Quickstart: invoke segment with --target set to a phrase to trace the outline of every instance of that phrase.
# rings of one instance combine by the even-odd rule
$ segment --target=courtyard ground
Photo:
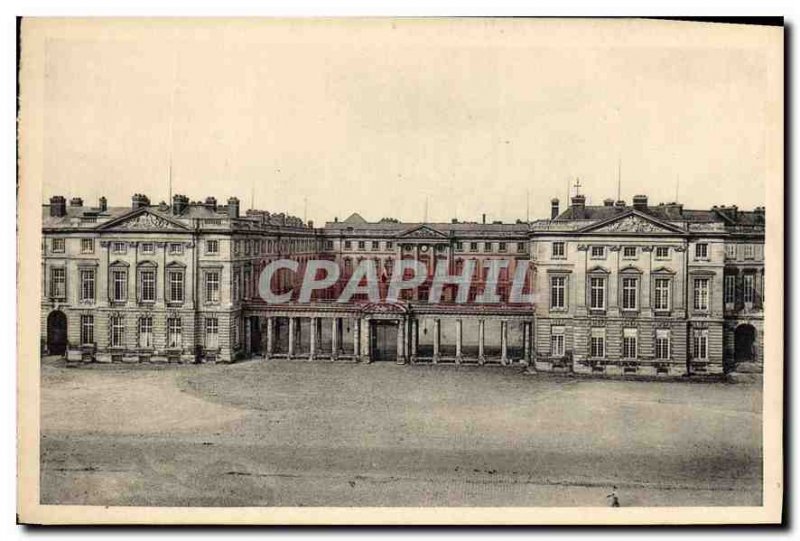
[[[253,360],[232,365],[168,366],[142,365],[110,365],[67,368],[61,360],[44,359],[42,367],[41,503],[114,505],[211,506],[604,506],[614,484],[622,506],[759,505],[761,501],[761,385],[671,381],[657,382],[583,379],[545,375],[525,375],[520,368],[463,366],[400,366],[383,362],[370,365],[321,362]]]

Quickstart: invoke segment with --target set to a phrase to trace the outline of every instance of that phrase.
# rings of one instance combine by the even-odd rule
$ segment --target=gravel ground
[[[616,485],[622,506],[759,505],[761,501],[761,385],[753,384],[597,380],[522,374],[519,368],[502,367],[369,365],[298,361],[251,361],[225,366],[96,366],[67,369],[61,361],[46,359],[42,371],[41,503],[114,505],[277,506],[605,506],[612,485]]]

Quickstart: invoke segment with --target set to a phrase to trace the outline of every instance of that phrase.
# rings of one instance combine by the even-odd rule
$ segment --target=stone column
[[[361,325],[361,342],[360,346],[361,360],[366,363],[371,363],[371,358],[370,344],[371,338],[371,322],[368,320],[362,320]]]
[[[269,359],[273,352],[273,333],[274,317],[266,317],[266,330],[265,359]]]
[[[417,357],[418,343],[418,320],[414,319],[411,322],[411,335],[410,339],[411,345],[411,362],[414,363]]]
[[[318,318],[314,317],[310,318],[309,333],[310,348],[309,353],[309,360],[314,360],[316,352],[316,342],[318,326]]]
[[[485,361],[484,346],[484,326],[485,322],[482,318],[479,322],[479,341],[478,356],[479,364],[483,365]]]
[[[462,320],[458,319],[456,322],[456,364],[460,364],[462,360]]]
[[[440,331],[441,319],[434,319],[433,342],[433,362],[434,364],[438,363],[440,354]]]
[[[331,319],[331,359],[336,360],[338,356],[339,340],[339,333],[338,335],[339,327],[338,323],[340,319],[335,317]]]
[[[295,331],[295,317],[289,317],[288,334],[289,334],[288,341],[288,348],[287,356],[290,360],[294,353]]]
[[[358,361],[360,354],[360,319],[355,319],[353,323],[353,350],[354,358]]]
[[[397,337],[397,364],[405,364],[405,322],[401,320],[398,324]]]
[[[501,321],[501,364],[505,365],[508,364],[507,351],[507,337],[508,321]]]
[[[530,361],[531,345],[531,323],[527,322],[523,322],[523,361],[525,365],[529,365]]]

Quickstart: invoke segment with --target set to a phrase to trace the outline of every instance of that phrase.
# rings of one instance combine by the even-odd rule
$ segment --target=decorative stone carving
[[[596,230],[599,232],[633,232],[637,233],[646,232],[668,232],[668,230],[658,226],[657,225],[638,216],[631,215],[606,225]]]
[[[127,220],[115,225],[119,228],[139,230],[144,229],[170,229],[174,228],[174,224],[165,219],[150,213],[144,212],[128,220]]]

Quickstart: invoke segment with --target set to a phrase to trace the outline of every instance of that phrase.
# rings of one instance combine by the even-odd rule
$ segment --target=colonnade
[[[532,321],[522,321],[522,354],[509,355],[509,319],[477,318],[477,355],[466,355],[464,344],[464,318],[423,317],[419,318],[403,316],[395,318],[379,317],[283,316],[284,322],[279,327],[277,315],[262,318],[262,351],[265,357],[283,357],[291,359],[330,360],[346,359],[367,362],[374,361],[373,357],[385,358],[389,357],[401,364],[406,362],[455,363],[470,362],[479,364],[492,363],[508,364],[514,361],[530,362],[532,353]],[[486,337],[486,321],[500,322],[499,355],[487,356]],[[443,355],[442,332],[442,322],[445,320],[455,323],[455,354]],[[420,320],[433,321],[432,350],[428,347],[422,356],[420,352]],[[330,325],[330,338],[327,344],[323,344],[322,325]],[[281,336],[282,347],[278,347],[278,328],[287,329],[288,337]],[[386,341],[386,337],[396,334],[396,350]],[[301,341],[301,327],[308,330],[307,338]],[[381,333],[379,326],[390,326],[389,334]],[[349,322],[349,333],[343,332],[344,322]],[[309,323],[300,323],[305,319]]]

